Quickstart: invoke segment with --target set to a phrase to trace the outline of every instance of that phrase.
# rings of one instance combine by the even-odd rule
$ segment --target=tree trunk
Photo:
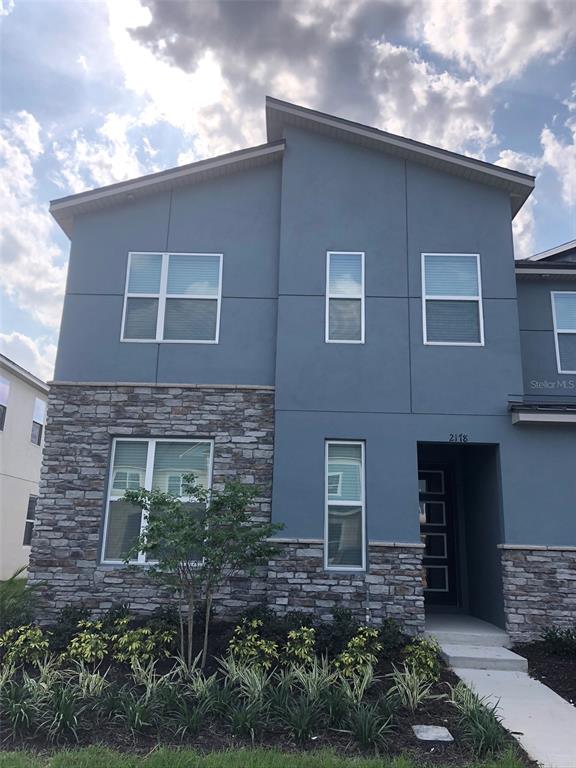
[[[178,606],[179,621],[180,639],[180,654],[183,661],[185,657],[184,628],[183,605],[184,596],[182,588],[179,589]]]
[[[190,589],[188,592],[188,649],[187,658],[188,668],[191,668],[192,664],[193,638],[194,622],[194,607],[195,599],[194,590]]]
[[[201,669],[204,669],[206,663],[208,648],[209,628],[211,608],[213,596],[212,587],[208,588],[207,587],[206,596],[205,623],[204,632],[203,651],[202,652]]]

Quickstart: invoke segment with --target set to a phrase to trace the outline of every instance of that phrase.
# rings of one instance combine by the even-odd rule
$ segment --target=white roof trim
[[[540,268],[528,268],[516,267],[515,270],[516,275],[550,275],[548,276],[568,275],[576,279],[576,264],[574,268],[547,268],[543,266]]]
[[[553,256],[561,254],[565,251],[570,250],[576,248],[576,239],[575,239],[541,252],[528,257],[527,257],[526,261],[537,261]]]
[[[0,368],[11,373],[27,383],[42,393],[47,395],[49,391],[49,386],[37,377],[4,355],[0,354]]]
[[[333,135],[347,135],[354,138],[361,143],[379,144],[391,153],[433,166],[454,174],[471,178],[507,189],[511,195],[513,216],[518,212],[534,187],[535,181],[533,176],[502,167],[367,126],[269,97],[266,100],[268,139],[272,141],[283,137],[281,129],[283,123],[307,125]]]
[[[186,184],[253,166],[278,159],[284,151],[284,140],[242,150],[152,174],[54,200],[50,204],[50,212],[67,235],[71,236],[75,215],[129,200],[142,195],[162,191]]]
[[[576,423],[576,412],[572,413],[550,413],[540,412],[536,413],[532,412],[512,411],[512,424],[521,423]]]

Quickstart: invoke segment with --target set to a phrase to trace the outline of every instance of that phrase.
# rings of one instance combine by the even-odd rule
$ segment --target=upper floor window
[[[480,258],[478,254],[431,253],[422,253],[422,262],[423,339],[425,344],[470,346],[484,344],[483,316],[480,265]]]
[[[189,506],[192,515],[197,508],[194,498],[183,497],[182,476],[193,473],[196,482],[206,488],[210,487],[212,468],[212,441],[206,440],[146,439],[118,438],[113,441],[109,490],[104,525],[103,562],[121,563],[133,547],[146,524],[145,512],[122,499],[126,491],[141,488],[174,494]],[[147,560],[141,552],[133,562],[143,563]]]
[[[327,252],[326,320],[325,342],[350,343],[364,343],[364,327],[365,323],[364,314],[364,252]]]
[[[29,546],[31,542],[35,519],[37,496],[30,494],[27,508],[23,545]]]
[[[123,317],[122,341],[218,343],[219,333],[222,273],[222,254],[129,253]]]
[[[327,441],[326,446],[326,467],[325,490],[326,504],[325,527],[325,564],[327,569],[344,570],[365,570],[365,564],[364,443],[355,441]]]
[[[0,375],[0,431],[3,431],[5,423],[7,408],[10,385],[9,381]]]
[[[576,374],[576,292],[552,292],[552,301],[555,338],[558,373]]]
[[[35,398],[31,435],[31,442],[36,445],[41,445],[43,430],[45,424],[46,402],[38,398]]]

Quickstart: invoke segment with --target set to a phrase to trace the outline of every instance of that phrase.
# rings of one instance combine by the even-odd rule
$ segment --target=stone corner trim
[[[507,630],[512,640],[522,642],[538,639],[546,626],[555,626],[561,628],[573,628],[576,615],[576,547],[542,547],[513,545],[501,547],[502,577]]]

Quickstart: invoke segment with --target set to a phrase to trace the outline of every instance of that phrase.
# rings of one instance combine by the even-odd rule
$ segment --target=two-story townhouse
[[[0,353],[0,581],[8,579],[18,570],[27,565],[34,522],[40,476],[48,386],[34,375]]]
[[[121,562],[145,522],[141,513],[121,500],[126,487],[155,487],[181,494],[181,474],[191,470],[207,485],[218,487],[231,477],[259,485],[256,514],[285,524],[277,555],[254,579],[234,579],[218,597],[217,612],[232,617],[243,607],[263,600],[279,611],[298,609],[325,615],[340,604],[373,621],[394,616],[411,633],[423,629],[426,611],[464,612],[506,628],[515,639],[535,636],[543,624],[574,621],[576,558],[576,409],[574,264],[514,263],[511,222],[535,186],[533,177],[270,98],[266,105],[268,144],[54,201],[50,210],[72,241],[67,288],[54,382],[51,386],[42,487],[30,569],[33,580],[48,582],[51,610],[81,600],[98,612],[119,599],[144,612],[158,606],[163,596],[150,584],[142,555],[128,572]],[[558,382],[551,393],[537,383]]]

